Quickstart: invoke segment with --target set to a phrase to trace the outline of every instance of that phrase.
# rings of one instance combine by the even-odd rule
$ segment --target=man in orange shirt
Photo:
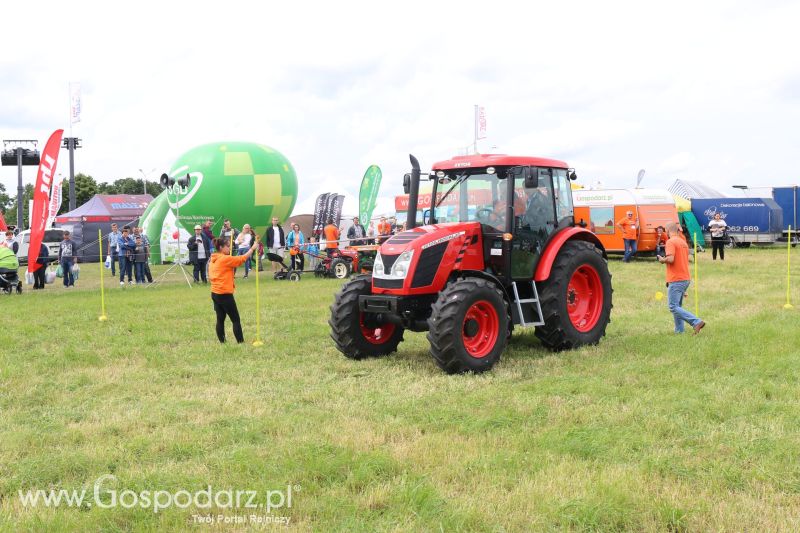
[[[665,246],[665,256],[657,256],[660,263],[666,264],[666,279],[668,286],[668,307],[674,318],[675,333],[683,333],[685,321],[692,327],[695,335],[706,325],[704,321],[681,307],[684,295],[688,288],[690,281],[688,257],[689,251],[686,241],[680,237],[681,230],[679,225],[671,222],[667,227],[668,240]]]
[[[387,222],[386,217],[381,216],[377,228],[379,238],[376,243],[380,244],[386,240],[391,234],[391,225]]]
[[[638,224],[638,220],[633,217],[633,211],[628,210],[625,217],[616,223],[621,229],[624,242],[624,253],[623,262],[629,262],[635,255],[637,251]]]
[[[338,228],[334,223],[333,219],[329,218],[323,231],[326,239],[326,247],[325,245],[326,252],[329,257],[333,254],[334,250],[338,250],[338,241],[340,237],[340,232]]]
[[[220,342],[225,344],[225,330],[224,325],[226,316],[231,319],[233,330],[237,343],[243,343],[244,339],[238,309],[234,297],[235,286],[234,281],[234,274],[235,268],[240,266],[249,259],[258,245],[259,237],[255,238],[248,251],[235,257],[230,254],[230,240],[224,237],[214,239],[214,246],[217,252],[212,254],[209,264],[209,279],[211,283],[211,297],[216,315],[216,333]]]

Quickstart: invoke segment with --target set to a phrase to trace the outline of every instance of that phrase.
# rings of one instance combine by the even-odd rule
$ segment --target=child
[[[309,254],[309,265],[311,270],[315,270],[318,263],[318,258],[314,256],[319,255],[319,247],[317,243],[317,237],[311,237],[306,249]]]
[[[137,236],[135,240],[135,246],[133,254],[136,284],[144,283],[144,270],[147,259],[147,252],[141,237]]]

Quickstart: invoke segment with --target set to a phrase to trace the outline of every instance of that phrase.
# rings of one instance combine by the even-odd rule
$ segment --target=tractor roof
[[[477,154],[479,155],[456,156],[449,160],[441,161],[434,164],[432,170],[446,170],[464,168],[482,168],[490,166],[539,166],[543,167],[568,168],[567,163],[558,160],[534,157],[517,156],[513,156],[502,154]]]

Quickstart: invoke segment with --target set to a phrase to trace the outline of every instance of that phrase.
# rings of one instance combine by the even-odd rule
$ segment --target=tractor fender
[[[569,227],[557,233],[550,241],[542,254],[534,275],[534,281],[539,282],[549,278],[552,266],[561,248],[567,241],[574,240],[581,240],[591,243],[601,250],[604,259],[608,258],[604,247],[596,235],[588,230],[580,227]]]
[[[453,271],[450,280],[458,278],[474,277],[484,279],[493,283],[499,288],[508,302],[511,303],[512,299],[506,288],[499,278],[487,272],[476,270],[459,270],[457,271]]]

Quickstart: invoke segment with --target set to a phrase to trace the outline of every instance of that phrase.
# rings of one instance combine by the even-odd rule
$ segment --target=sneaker
[[[704,328],[706,324],[705,322],[701,320],[702,321],[698,322],[695,326],[693,326],[694,331],[694,335],[697,335],[700,331],[700,330]]]
[[[133,285],[133,281],[130,281],[129,279],[129,285],[133,286],[131,285]]]
[[[120,281],[119,283],[121,287],[124,287],[124,281]]]

